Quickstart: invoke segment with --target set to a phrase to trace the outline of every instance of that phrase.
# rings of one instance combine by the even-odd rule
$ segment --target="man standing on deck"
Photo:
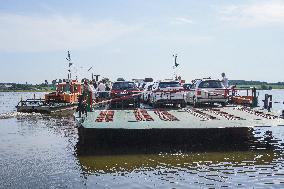
[[[103,98],[106,96],[104,94],[106,90],[106,85],[103,83],[105,83],[103,79],[100,83],[99,81],[99,84],[97,88],[97,91],[101,93],[99,93],[99,98]]]
[[[228,88],[229,86],[228,79],[225,74],[226,73],[222,73],[221,76],[222,76],[222,80],[221,80],[225,88]]]
[[[105,87],[104,81],[101,81],[98,86],[97,88],[97,92],[98,91],[104,92],[106,89],[106,85]]]

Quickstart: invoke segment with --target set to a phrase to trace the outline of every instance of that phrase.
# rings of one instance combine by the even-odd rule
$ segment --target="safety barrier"
[[[94,101],[92,105],[93,107],[105,105],[110,104],[112,102],[123,102],[124,100],[128,100],[134,97],[141,95],[143,93],[138,93],[136,94],[128,95],[117,98],[116,98],[105,100],[98,102]]]

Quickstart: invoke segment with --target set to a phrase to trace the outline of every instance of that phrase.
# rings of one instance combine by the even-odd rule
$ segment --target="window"
[[[175,87],[180,87],[180,84],[177,82],[160,82],[159,85],[160,88]]]
[[[135,84],[133,83],[135,82],[117,82],[113,84],[112,89],[115,90],[121,90],[132,89],[136,90],[136,89],[138,90]]]
[[[199,88],[223,88],[223,86],[221,82],[222,81],[204,81],[199,84]]]

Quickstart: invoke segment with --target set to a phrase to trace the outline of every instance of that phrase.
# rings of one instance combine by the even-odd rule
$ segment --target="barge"
[[[75,116],[79,126],[79,152],[85,152],[106,154],[110,153],[121,154],[132,152],[137,153],[168,151],[172,152],[177,150],[186,151],[201,150],[199,149],[214,151],[220,148],[223,150],[247,150],[253,136],[252,131],[256,127],[284,126],[284,120],[278,116],[268,112],[242,106],[217,107],[205,108],[195,108],[188,106],[186,108],[178,109],[140,109],[118,110],[95,110],[80,118],[77,113]]]

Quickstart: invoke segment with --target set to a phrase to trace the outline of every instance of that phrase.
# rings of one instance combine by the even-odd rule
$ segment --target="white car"
[[[179,106],[184,107],[186,106],[185,97],[185,92],[183,88],[179,83],[178,81],[158,81],[160,82],[155,82],[152,87],[152,90],[150,96],[150,103],[154,106],[152,107],[157,107],[160,105],[172,104],[174,106],[181,105]]]
[[[186,102],[193,105],[193,106],[197,106],[201,104],[209,103],[211,104],[218,103],[224,106],[227,104],[228,100],[228,90],[225,88],[220,80],[204,79],[198,79],[193,83],[190,89],[186,95]]]

